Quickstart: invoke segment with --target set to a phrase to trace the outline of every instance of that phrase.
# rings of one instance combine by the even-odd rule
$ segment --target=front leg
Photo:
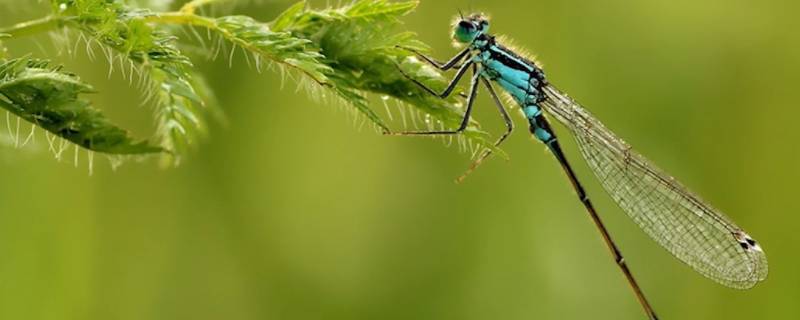
[[[467,48],[446,62],[440,62],[435,59],[428,56],[414,49],[401,46],[397,47],[411,52],[420,58],[424,60],[431,65],[443,71],[449,70],[453,68],[459,68],[463,65],[460,64],[468,54],[470,52],[470,48]]]
[[[473,65],[473,61],[469,61],[469,62],[463,65],[457,72],[454,78],[443,91],[444,92],[438,93],[433,89],[418,80],[417,80],[406,73],[398,66],[398,69],[402,75],[430,94],[438,97],[442,99],[449,97],[471,65]]]
[[[466,110],[459,127],[455,130],[437,131],[421,131],[399,132],[394,133],[392,132],[386,132],[387,135],[452,135],[459,134],[465,130],[468,127],[475,98],[476,98],[477,94],[478,85],[481,78],[481,74],[475,71],[472,79],[468,96]],[[457,83],[463,74],[460,69],[460,73],[452,83]],[[461,68],[465,71],[472,63],[471,62]],[[436,94],[435,92],[431,91],[431,93]],[[445,90],[446,93],[449,90]]]

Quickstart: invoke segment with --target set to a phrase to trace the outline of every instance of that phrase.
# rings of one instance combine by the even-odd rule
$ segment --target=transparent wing
[[[583,156],[607,192],[626,213],[652,238],[676,257],[707,277],[727,286],[740,289],[746,289],[765,279],[768,271],[765,254],[756,242],[724,215],[706,203],[630,148],[627,144],[606,128],[587,111],[563,93],[548,85],[544,90],[548,98],[542,105],[545,111],[572,131]]]

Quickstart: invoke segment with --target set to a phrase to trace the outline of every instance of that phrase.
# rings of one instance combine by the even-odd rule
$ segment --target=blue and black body
[[[458,18],[454,27],[454,39],[467,47],[447,62],[441,63],[418,52],[418,56],[441,70],[457,69],[454,80],[440,93],[405,75],[412,81],[432,94],[444,98],[452,94],[460,80],[471,70],[472,74],[464,118],[456,130],[393,133],[399,135],[447,135],[458,134],[467,129],[478,88],[482,83],[492,97],[507,125],[507,130],[494,145],[499,146],[513,131],[513,122],[493,87],[493,83],[499,85],[521,108],[533,135],[548,147],[563,169],[582,203],[600,232],[616,263],[625,276],[649,319],[657,319],[656,315],[630,271],[626,262],[599,216],[569,163],[545,114],[552,117],[569,129],[576,141],[582,156],[606,191],[632,220],[653,239],[677,258],[708,278],[732,288],[747,289],[766,278],[768,271],[766,256],[758,243],[721,212],[715,209],[636,152],[572,99],[549,84],[541,68],[534,62],[501,45],[495,37],[488,33],[489,23],[481,14]],[[473,164],[467,173],[475,169],[492,151],[486,150]]]
[[[543,88],[548,85],[544,72],[533,62],[517,54],[497,42],[496,38],[488,33],[489,22],[480,15],[474,15],[458,22],[454,36],[457,41],[468,44],[467,48],[446,63],[440,63],[424,55],[416,53],[422,58],[443,71],[458,68],[456,76],[442,93],[438,93],[413,78],[410,79],[432,94],[444,98],[450,96],[463,76],[472,68],[473,72],[465,115],[461,124],[456,130],[440,131],[397,132],[393,135],[436,135],[459,134],[467,128],[478,87],[482,81],[497,105],[507,125],[507,130],[496,143],[496,147],[503,143],[514,128],[513,122],[494,89],[490,81],[497,83],[520,105],[529,123],[531,132],[537,139],[546,144],[559,160],[564,159],[556,137],[543,113],[540,105],[546,98]],[[473,169],[491,153],[487,151],[477,159],[469,170]]]

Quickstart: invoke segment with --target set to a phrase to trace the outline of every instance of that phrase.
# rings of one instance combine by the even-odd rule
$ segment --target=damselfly
[[[600,218],[564,154],[556,136],[548,121],[548,115],[563,124],[573,135],[585,160],[610,196],[649,236],[679,259],[703,275],[729,287],[746,289],[765,279],[767,274],[767,262],[764,252],[754,240],[722,213],[710,206],[679,183],[653,165],[605,127],[587,111],[548,82],[541,68],[530,60],[501,45],[488,31],[490,22],[481,13],[456,19],[453,38],[467,47],[447,62],[440,62],[414,51],[422,59],[442,70],[457,69],[455,77],[442,93],[438,92],[407,76],[411,80],[430,93],[446,99],[452,93],[462,78],[470,69],[472,73],[464,117],[459,128],[451,131],[426,131],[393,133],[400,135],[451,135],[460,133],[467,128],[478,88],[482,83],[493,99],[505,121],[508,130],[495,143],[499,146],[513,130],[513,122],[494,89],[492,83],[498,84],[518,103],[529,124],[530,132],[549,149],[558,161],[602,236],[612,255],[650,319],[657,319],[656,315],[630,271],[625,260]],[[491,153],[486,150],[471,166],[469,172]]]

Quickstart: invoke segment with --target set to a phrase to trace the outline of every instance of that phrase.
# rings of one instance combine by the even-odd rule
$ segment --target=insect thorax
[[[507,48],[496,42],[494,36],[482,35],[471,44],[473,51],[473,61],[480,65],[480,71],[483,76],[498,83],[516,101],[523,106],[537,104],[545,99],[542,88],[547,85],[544,73],[534,62],[519,55]]]

